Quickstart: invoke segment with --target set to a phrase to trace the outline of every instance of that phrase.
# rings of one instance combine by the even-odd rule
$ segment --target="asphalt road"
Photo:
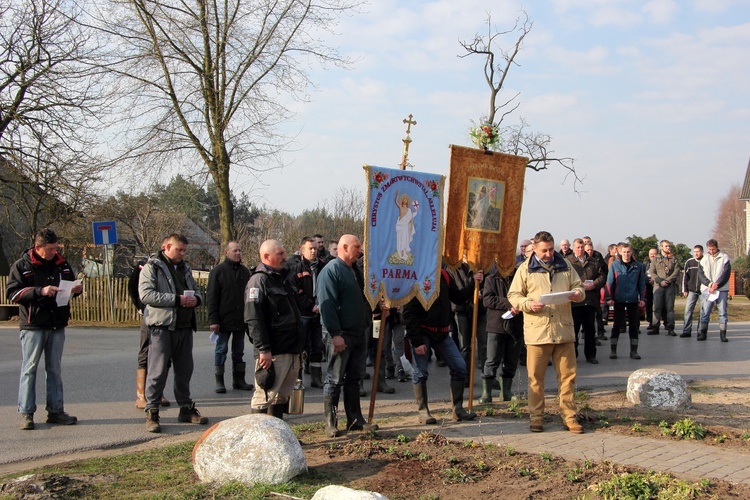
[[[21,356],[17,324],[0,324],[0,439],[3,444],[0,465],[89,450],[118,447],[203,430],[202,426],[176,423],[177,408],[162,410],[162,435],[146,433],[143,412],[134,408],[134,386],[138,332],[137,328],[68,328],[63,359],[63,376],[67,411],[80,419],[76,426],[55,426],[45,423],[44,399],[45,395],[43,369],[38,374],[36,429],[32,431],[18,430],[17,395]],[[718,378],[745,378],[750,376],[750,322],[729,324],[729,343],[719,343],[717,325],[712,325],[707,342],[664,336],[642,336],[640,350],[643,360],[629,360],[626,336],[620,339],[619,360],[609,360],[609,345],[600,346],[598,366],[579,362],[577,385],[582,390],[610,387],[625,388],[628,375],[638,368],[655,367],[676,371],[688,380]],[[212,423],[248,413],[251,392],[230,390],[222,395],[213,393],[213,346],[208,339],[208,332],[197,332],[195,340],[194,355],[195,369],[192,381],[192,395],[201,413],[209,417]],[[411,384],[390,380],[397,393],[389,395],[378,394],[378,401],[398,406],[398,411],[415,412]],[[428,385],[430,400],[448,401],[448,374],[446,368],[437,368],[434,363],[430,367],[432,375]],[[304,416],[288,417],[289,422],[322,418],[322,389],[307,389]],[[548,392],[556,389],[554,370],[549,369],[546,384]],[[474,397],[478,398],[481,391],[480,374],[476,370]],[[525,392],[526,376],[524,368],[519,366],[520,383]],[[367,415],[370,390],[362,401],[363,411]],[[167,394],[172,401],[170,375]],[[228,365],[227,382],[231,382]],[[379,416],[376,402],[375,419]]]

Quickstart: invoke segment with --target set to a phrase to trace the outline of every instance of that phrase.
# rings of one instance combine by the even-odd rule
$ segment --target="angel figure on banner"
[[[408,262],[411,260],[411,250],[410,246],[415,233],[414,220],[418,210],[418,203],[415,201],[412,206],[410,198],[407,194],[399,195],[399,191],[396,191],[394,202],[398,208],[399,214],[396,224],[397,256],[401,261]]]

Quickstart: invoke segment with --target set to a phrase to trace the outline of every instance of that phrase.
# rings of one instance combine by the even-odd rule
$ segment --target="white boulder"
[[[249,485],[260,483],[279,484],[287,481],[307,471],[306,459],[299,443],[289,425],[282,420],[265,414],[250,414],[223,421],[208,429],[197,442],[193,450],[193,459],[194,469],[201,481],[223,484],[232,481],[236,481]]]
[[[362,490],[357,490],[335,485],[330,485],[316,491],[315,495],[312,498],[312,500],[388,500],[387,497],[379,493]]]
[[[657,408],[669,410],[691,408],[691,396],[686,383],[680,375],[671,371],[660,369],[641,369],[634,372],[629,376],[627,384],[627,398],[629,402],[651,408]]]

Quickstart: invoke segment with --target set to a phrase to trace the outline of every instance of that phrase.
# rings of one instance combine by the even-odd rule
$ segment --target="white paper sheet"
[[[58,286],[59,289],[56,295],[56,302],[58,307],[66,306],[69,302],[71,297],[71,290],[82,283],[81,280],[69,281],[65,280],[61,280]]]
[[[572,294],[572,291],[568,291],[564,292],[561,292],[546,294],[540,296],[539,301],[546,305],[556,305],[565,303],[570,302],[569,296]]]
[[[507,312],[502,315],[502,318],[508,320],[512,319],[515,315],[510,311],[505,311]]]

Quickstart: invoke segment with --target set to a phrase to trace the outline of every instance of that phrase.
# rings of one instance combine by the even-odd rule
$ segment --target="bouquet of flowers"
[[[500,143],[500,138],[498,126],[483,119],[478,125],[476,124],[470,128],[469,135],[473,143],[479,148],[495,150]]]

